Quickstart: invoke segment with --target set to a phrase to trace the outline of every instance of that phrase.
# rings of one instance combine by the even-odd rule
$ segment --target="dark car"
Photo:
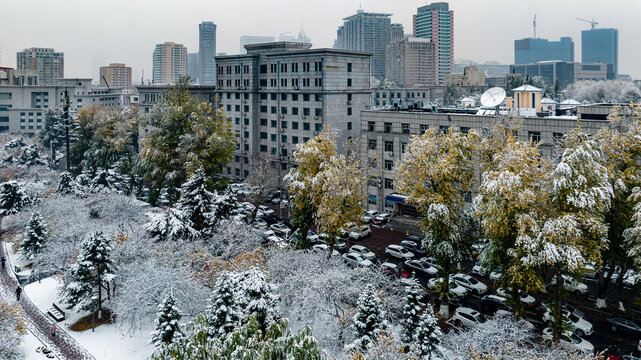
[[[422,243],[422,239],[418,236],[412,235],[406,235],[403,240],[412,241],[416,243],[416,244],[420,244]]]
[[[496,312],[500,310],[512,313],[513,309],[507,304],[507,300],[503,297],[495,295],[486,295],[481,298],[481,310],[485,313],[491,315],[495,314]]]
[[[336,239],[336,241],[334,247],[335,250],[341,253],[343,253],[347,251],[347,247],[346,242],[340,239]]]
[[[635,335],[641,335],[641,327],[633,321],[628,319],[620,318],[607,318],[606,320],[613,332],[619,331],[626,332]]]
[[[399,244],[403,247],[412,252],[419,257],[424,256],[427,252],[423,249],[421,247],[417,242],[406,240],[404,240]]]
[[[411,272],[415,272],[418,277],[422,276],[430,278],[435,276],[438,271],[435,267],[431,266],[425,262],[420,260],[407,260],[405,263],[407,270]]]

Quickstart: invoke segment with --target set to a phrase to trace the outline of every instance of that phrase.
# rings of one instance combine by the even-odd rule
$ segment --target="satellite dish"
[[[493,87],[484,92],[481,97],[481,104],[486,107],[494,107],[500,104],[504,101],[506,97],[506,93],[504,89],[500,87]]]

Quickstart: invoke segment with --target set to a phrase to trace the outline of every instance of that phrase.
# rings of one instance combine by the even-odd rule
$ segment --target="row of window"
[[[411,128],[409,123],[401,123],[401,134],[410,134]],[[384,122],[383,125],[383,133],[392,133],[392,128],[393,124],[390,122]],[[368,121],[368,132],[376,132],[376,122],[372,121]],[[424,134],[429,128],[429,125],[425,124],[420,124],[420,134]],[[439,126],[439,130],[444,133],[449,130],[449,126]],[[467,127],[461,127],[460,130],[462,133],[467,134],[471,128]]]
[[[323,116],[323,108],[314,108],[314,116]],[[300,115],[306,116],[310,116],[311,112],[311,108],[302,108],[302,114]],[[269,109],[269,113],[274,114],[278,114],[278,107],[272,105]],[[291,107],[291,115],[299,115],[299,107]],[[288,115],[288,107],[280,107],[280,114],[284,115]],[[264,106],[260,106],[260,113],[268,113],[268,106],[262,105]]]
[[[406,98],[426,98],[426,93],[424,92],[422,93],[406,92]],[[389,98],[392,99],[396,98],[401,99],[401,92],[393,93],[395,92],[390,92],[389,94]],[[376,98],[387,98],[388,93],[384,92],[376,92],[375,95]]]

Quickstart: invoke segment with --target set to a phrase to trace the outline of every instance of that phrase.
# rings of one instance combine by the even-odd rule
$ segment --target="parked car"
[[[399,244],[403,247],[407,249],[413,253],[417,256],[424,256],[427,252],[419,245],[420,243],[408,240],[404,240]]]
[[[477,261],[475,265],[473,266],[472,271],[473,274],[483,277],[487,276],[490,272],[488,267],[480,261]]]
[[[348,264],[354,266],[359,266],[368,267],[372,265],[373,263],[369,260],[365,258],[361,255],[357,253],[353,253],[351,252],[349,253],[343,254],[342,257],[347,263]]]
[[[410,260],[414,258],[414,254],[405,248],[400,246],[401,245],[390,245],[386,248],[385,253],[393,257],[405,260]]]
[[[403,240],[410,241],[411,241],[417,244],[422,244],[422,238],[418,236],[412,235],[406,235]]]
[[[449,281],[449,294],[455,297],[460,298],[467,296],[468,292],[465,288],[459,285],[452,281]],[[433,278],[428,281],[428,288],[434,291],[439,290],[443,280],[442,276],[441,278]]]
[[[380,213],[376,210],[369,210],[365,212],[362,219],[363,221],[363,223],[369,223]]]
[[[487,290],[487,286],[477,280],[471,276],[460,273],[450,275],[450,279],[456,283],[464,287],[470,291],[480,295],[484,294]]]
[[[361,225],[351,229],[349,233],[349,238],[353,240],[358,240],[363,239],[369,236],[371,236],[371,230],[369,226],[365,225]]]
[[[499,267],[499,268],[494,269],[490,274],[489,277],[490,280],[495,281],[501,281],[501,280],[503,276],[503,269]]]
[[[312,246],[312,250],[326,253],[330,250],[329,246],[325,244],[316,244]],[[334,256],[341,255],[336,250],[332,250],[332,255],[336,255]]]
[[[346,238],[348,237],[351,230],[357,226],[355,223],[346,223],[343,228],[339,229],[339,236],[342,238]]]
[[[473,254],[477,255],[481,253],[488,245],[490,243],[486,240],[483,240],[483,241],[476,243],[472,244],[472,250]]]
[[[334,249],[339,252],[342,253],[346,252],[347,251],[347,247],[346,242],[340,239],[336,239],[335,242]]]
[[[460,307],[455,310],[452,319],[455,325],[459,327],[462,325],[469,327],[474,327],[483,324],[487,321],[484,315],[473,309],[465,307]]]
[[[287,247],[287,242],[283,238],[273,235],[268,237],[267,238],[266,240],[268,245],[276,246],[282,249]]]
[[[563,274],[562,277],[564,281],[563,284],[564,289],[577,295],[584,295],[588,293],[588,288],[586,284],[579,282],[570,276]],[[556,282],[556,277],[553,277],[550,284],[555,286]]]
[[[406,266],[410,271],[414,271],[418,275],[424,275],[428,277],[433,277],[438,273],[438,269],[421,260],[408,260],[404,262]]]
[[[385,225],[388,221],[390,217],[390,214],[386,213],[382,213],[378,215],[372,220],[372,224],[380,226]]]
[[[421,257],[419,260],[424,262],[431,266],[437,268],[435,269],[441,270],[441,267],[433,257]]]
[[[596,280],[598,277],[597,271],[594,265],[590,264],[585,264],[584,267],[584,278],[588,280]]]
[[[319,237],[316,233],[311,230],[308,230],[307,235],[307,239],[310,243],[315,244],[313,243],[318,243],[318,239]],[[300,231],[298,228],[292,235],[292,239],[295,243],[296,242],[300,241]]]
[[[586,320],[570,313],[566,311],[563,311],[563,321],[569,325],[574,331],[577,335],[581,337],[585,335],[591,335],[593,332],[593,325]],[[554,317],[552,316],[551,312],[547,312],[543,314],[543,322],[549,325],[554,321]]]
[[[634,269],[628,269],[624,275],[623,278],[622,282],[624,286],[629,287],[633,287],[638,284],[641,279],[641,274],[637,273]]]
[[[509,306],[506,298],[502,296],[494,295],[486,295],[481,298],[480,302],[482,311],[489,315],[493,315],[499,312],[507,314],[512,314],[513,310],[511,306]]]
[[[621,267],[617,265],[615,265],[612,274],[610,278],[611,283],[615,284],[621,275]],[[603,268],[603,276],[605,279],[609,275],[610,271],[612,268],[611,266],[607,266]]]
[[[395,277],[399,277],[399,272],[401,277],[410,277],[410,273],[406,270],[404,270],[400,271],[398,266],[396,264],[388,262],[385,262],[381,264],[381,270],[386,274],[391,275]]]
[[[348,250],[351,252],[357,253],[369,260],[372,261],[376,258],[376,254],[372,251],[366,247],[362,245],[354,245]]]
[[[564,331],[561,336],[559,340],[559,345],[564,348],[570,351],[579,351],[586,354],[594,354],[594,347],[591,343],[570,331]],[[553,340],[553,328],[548,327],[543,330],[542,336],[544,340]]]
[[[569,303],[563,302],[562,305],[562,310],[570,313],[580,318],[586,318],[585,314],[581,311],[579,310]],[[540,305],[539,310],[541,311],[541,315],[542,317],[545,312],[550,312],[552,308],[550,304],[545,302]]]
[[[275,223],[270,226],[270,230],[271,229],[275,232],[283,235],[287,237],[292,233],[291,229],[284,224],[282,223]]]
[[[618,331],[625,332],[638,336],[641,335],[641,328],[638,324],[631,320],[623,318],[607,318],[606,320],[612,331],[614,332]],[[641,345],[641,340],[640,343]]]
[[[259,205],[258,207],[260,212],[261,212],[265,215],[275,215],[275,214],[274,210],[264,205]]]
[[[534,306],[536,302],[536,299],[532,296],[524,292],[520,292],[520,301],[524,304],[528,306]],[[510,292],[512,291],[510,287],[506,288],[498,288],[496,291],[497,294],[506,298],[510,297]]]

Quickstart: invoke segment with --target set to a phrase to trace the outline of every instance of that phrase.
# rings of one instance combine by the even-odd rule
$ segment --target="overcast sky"
[[[410,0],[144,0],[2,0],[0,27],[0,65],[14,67],[16,59],[15,52],[27,47],[51,47],[65,53],[65,77],[92,77],[97,81],[98,68],[111,62],[123,62],[132,67],[134,82],[139,83],[143,69],[146,79],[151,77],[152,54],[155,44],[172,41],[184,44],[190,52],[198,52],[198,24],[205,19],[217,23],[217,51],[235,54],[239,52],[239,36],[244,35],[274,35],[287,31],[297,34],[302,24],[314,47],[331,47],[342,18],[354,14],[360,5],[366,11],[392,13],[392,22],[403,23],[406,33],[412,33],[412,17],[417,7],[432,2]],[[589,28],[589,24],[576,20],[575,17],[587,19],[595,18],[601,27],[614,27],[619,29],[619,72],[641,79],[641,43],[640,0],[450,0],[450,7],[454,12],[454,54],[456,59],[470,59],[481,62],[495,60],[505,64],[513,63],[513,40],[532,36],[532,18],[537,15],[537,37],[557,40],[562,36],[571,36],[575,43],[575,61],[581,61],[580,31]]]

